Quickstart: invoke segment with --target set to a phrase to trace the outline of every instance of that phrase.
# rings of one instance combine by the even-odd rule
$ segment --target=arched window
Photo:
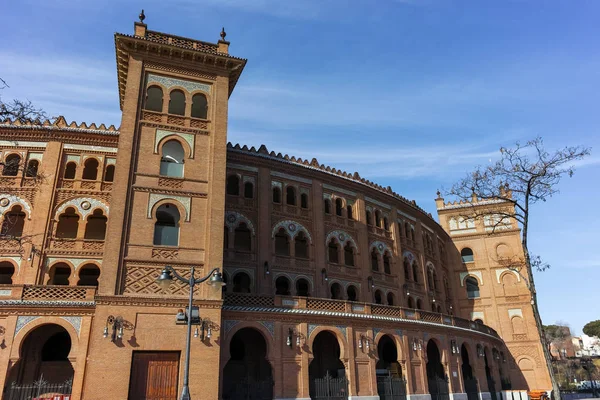
[[[288,256],[290,255],[289,238],[287,234],[282,227],[275,235],[275,255]]]
[[[376,290],[374,294],[374,300],[376,304],[383,304],[382,299],[382,292],[380,290]]]
[[[179,231],[180,213],[176,206],[172,204],[164,204],[159,206],[156,212],[156,220],[154,230],[154,245],[167,246],[177,246],[179,243]]]
[[[4,214],[4,216],[0,233],[0,236],[22,237],[26,215],[22,210],[22,207],[19,205],[14,205],[12,209]]]
[[[104,177],[104,181],[107,182],[113,182],[114,180],[114,176],[115,166],[113,165],[108,165],[106,168]]]
[[[389,221],[387,217],[384,217],[383,220],[384,229],[387,231],[389,231]]]
[[[330,288],[331,296],[332,299],[343,299],[342,296],[342,289],[341,285],[337,283],[333,283]]]
[[[83,172],[82,179],[87,180],[97,180],[99,161],[95,158],[89,158],[85,161],[84,165],[84,169]]]
[[[224,226],[224,246],[223,244],[224,250],[227,250],[229,247],[229,228],[226,226]]]
[[[64,213],[59,216],[59,220],[57,226],[56,233],[56,237],[61,239],[65,238],[69,239],[73,239],[77,237],[78,227],[80,217],[76,213],[75,209],[72,206],[66,209]]]
[[[479,285],[477,279],[471,276],[470,276],[465,279],[465,283],[467,292],[467,297],[470,299],[479,298],[480,296]]]
[[[170,92],[170,98],[168,110],[169,114],[181,115],[185,115],[185,105],[186,107],[185,95],[182,91],[178,90],[174,90]]]
[[[376,227],[381,228],[381,222],[382,222],[381,218],[381,214],[379,210],[376,210],[375,213],[375,223]]]
[[[77,164],[74,162],[68,162],[66,165],[64,175],[64,179],[75,179],[76,173]]]
[[[19,168],[21,161],[21,157],[17,154],[11,154],[6,157],[4,164],[3,171],[2,175],[7,176],[17,176],[18,174]]]
[[[350,285],[347,289],[347,299],[350,301],[358,301],[357,290],[354,286]]]
[[[411,239],[414,243],[415,239],[415,231],[414,227],[411,226],[410,233]]]
[[[354,250],[350,242],[347,242],[345,246],[344,247],[344,262],[346,266],[354,266]]]
[[[419,275],[419,269],[418,265],[415,260],[412,265],[413,273],[413,279],[415,283],[418,283],[419,281],[418,277]]]
[[[339,262],[339,248],[338,244],[335,239],[332,238],[328,244],[328,258],[330,263],[333,263],[338,264]]]
[[[227,194],[229,195],[238,196],[239,194],[239,177],[236,175],[229,175],[227,178]]]
[[[371,252],[371,267],[373,271],[378,271],[379,269],[379,261],[377,253],[377,251],[374,247]]]
[[[241,251],[251,251],[251,232],[245,223],[240,223],[236,229],[235,227],[234,236],[234,249]]]
[[[184,161],[185,153],[183,147],[179,141],[175,140],[170,140],[162,145],[162,153],[160,167],[160,176],[183,178],[184,168]]]
[[[342,216],[343,204],[343,202],[341,198],[336,198],[335,201],[335,211],[337,216]]]
[[[104,240],[105,238],[107,222],[107,217],[103,215],[103,211],[97,208],[87,219],[84,238],[92,240]]]
[[[432,288],[433,290],[437,290],[438,289],[437,282],[437,275],[435,271],[432,271],[432,278],[433,284]]]
[[[195,94],[192,98],[192,102],[191,117],[205,119],[207,119],[207,114],[208,108],[207,99],[205,95],[198,93],[200,94]]]
[[[71,274],[71,268],[67,264],[63,263],[57,263],[50,269],[49,274],[50,278],[48,284],[53,285],[69,285],[69,278]]]
[[[298,296],[309,297],[310,295],[310,287],[309,282],[305,279],[298,279],[296,282],[296,295]]]
[[[436,312],[436,306],[435,302],[432,302],[431,304],[431,308],[432,312]]]
[[[351,220],[353,219],[353,209],[351,205],[347,205],[346,209],[347,211],[347,218]]]
[[[87,264],[79,269],[79,279],[76,286],[98,286],[98,279],[100,275],[100,269],[96,265],[92,264]]]
[[[442,309],[440,305],[438,303],[437,307],[437,311],[438,313],[442,313]]]
[[[410,226],[408,222],[405,222],[404,225],[404,233],[408,240],[409,238],[410,240]]]
[[[370,211],[368,209],[366,212],[366,221],[367,225],[372,225],[372,215]]]
[[[39,165],[39,161],[37,160],[30,160],[28,163],[26,171],[26,177],[37,177]]]
[[[289,205],[295,206],[296,204],[296,195],[295,188],[292,186],[287,186],[286,189],[286,204]]]
[[[301,208],[306,209],[308,208],[308,195],[306,193],[302,193],[301,196]]]
[[[300,231],[296,236],[294,240],[295,244],[295,256],[296,258],[300,258],[307,259],[308,257],[308,240],[304,232]]]
[[[421,301],[422,300],[418,299],[416,301],[416,308],[420,310],[422,309],[422,306]]]
[[[290,295],[290,282],[286,277],[282,276],[281,276],[276,279],[275,285],[276,287],[276,295]]]
[[[395,305],[394,293],[390,292],[387,294],[387,304],[391,306]]]
[[[433,290],[433,286],[434,286],[433,282],[432,271],[433,270],[429,269],[427,275],[428,285],[430,290]]]
[[[8,262],[0,262],[0,284],[12,284],[13,282],[13,277],[15,270],[15,269],[14,265]]]
[[[331,203],[329,199],[325,199],[324,202],[324,210],[325,214],[331,214]]]
[[[238,272],[233,278],[233,285],[232,292],[237,293],[251,293],[251,280],[249,275],[244,272]]]
[[[410,279],[410,264],[408,260],[408,259],[405,258],[403,262],[404,269],[404,273],[405,281],[409,281]]]
[[[384,272],[387,274],[391,274],[391,268],[390,257],[387,251],[386,251],[383,256],[383,258]]]
[[[467,247],[461,250],[461,254],[462,260],[464,263],[473,262],[474,260],[474,255],[472,249],[471,249]]]
[[[412,309],[413,307],[414,309],[414,302],[412,297],[408,297],[407,302],[407,307]]]
[[[515,316],[511,318],[511,322],[513,331],[513,334],[518,335],[526,334],[527,331],[524,322],[523,318],[519,316]]]
[[[248,199],[250,199],[254,198],[254,187],[253,183],[248,181],[244,183],[244,197]]]
[[[272,199],[273,203],[281,203],[281,191],[279,187],[274,187],[272,190]]]
[[[161,88],[157,86],[150,86],[147,91],[145,109],[151,111],[162,112],[163,102],[163,92]]]

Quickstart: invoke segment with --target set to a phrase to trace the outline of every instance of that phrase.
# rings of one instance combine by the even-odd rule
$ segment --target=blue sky
[[[494,159],[500,146],[542,135],[548,147],[579,144],[599,148],[600,53],[598,49],[600,1],[472,0],[239,0],[51,1],[9,1],[3,8],[3,42],[0,48],[0,74],[10,85],[1,96],[28,98],[54,115],[64,115],[70,120],[120,125],[113,37],[114,32],[131,33],[141,8],[145,8],[149,29],[215,42],[222,26],[226,26],[231,54],[250,59],[230,101],[229,140],[258,147],[262,142],[275,151],[310,158],[367,177],[404,195],[435,215],[434,197],[437,189],[447,187],[473,167]],[[552,265],[551,270],[535,275],[544,323],[568,322],[577,334],[586,322],[600,317],[594,304],[600,304],[600,258],[596,252],[598,214],[593,207],[599,194],[600,158],[594,151],[573,177],[562,182],[560,195],[536,207],[532,216],[531,249]]]

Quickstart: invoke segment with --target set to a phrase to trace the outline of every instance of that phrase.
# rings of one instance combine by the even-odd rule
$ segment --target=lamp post
[[[191,267],[189,280],[178,274],[171,266],[165,266],[161,274],[157,279],[158,285],[164,290],[168,289],[173,281],[174,277],[178,280],[190,286],[189,303],[187,322],[186,353],[184,372],[184,379],[181,397],[181,400],[191,400],[189,389],[189,375],[190,353],[190,345],[192,329],[192,319],[193,293],[195,285],[209,280],[208,284],[212,287],[214,292],[220,292],[221,288],[225,285],[222,276],[218,268],[214,268],[209,274],[199,279],[195,278],[195,266]]]

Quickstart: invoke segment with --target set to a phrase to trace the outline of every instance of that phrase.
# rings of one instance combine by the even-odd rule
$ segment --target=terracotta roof
[[[78,124],[74,121],[68,124],[63,116],[59,116],[55,121],[51,122],[50,120],[40,121],[33,121],[23,123],[17,120],[6,119],[0,122],[0,128],[9,129],[49,130],[57,130],[73,132],[99,134],[116,136],[120,134],[118,130],[114,125],[111,125],[107,128],[104,123],[98,126],[94,123],[88,125],[84,122]]]

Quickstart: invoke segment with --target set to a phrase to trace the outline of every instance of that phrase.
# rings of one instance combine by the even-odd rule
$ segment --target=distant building
[[[576,357],[593,357],[600,356],[600,339],[596,337],[591,337],[587,335],[583,334],[579,337],[572,337],[572,343]]]

